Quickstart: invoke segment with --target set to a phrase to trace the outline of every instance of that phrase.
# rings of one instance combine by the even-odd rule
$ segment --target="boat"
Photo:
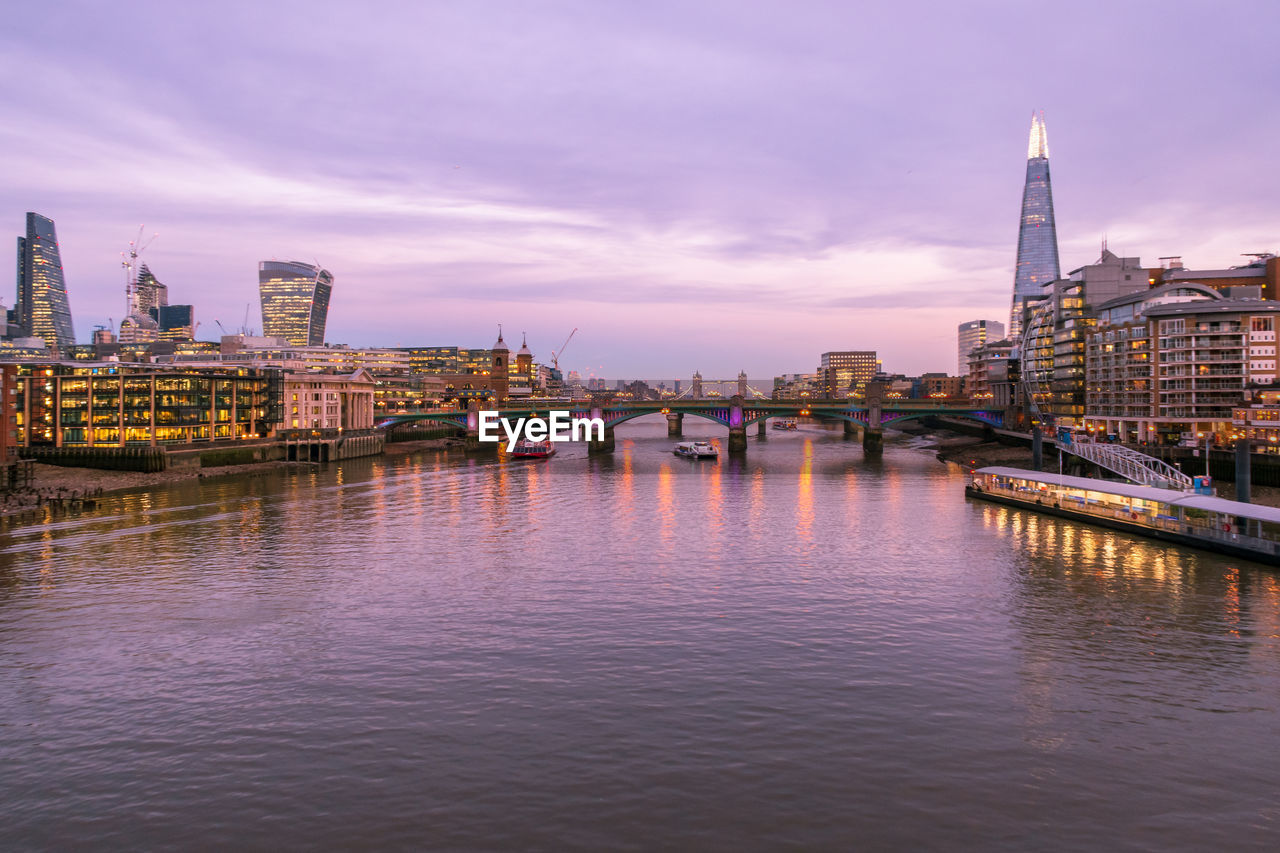
[[[676,445],[673,451],[675,455],[687,458],[714,458],[718,456],[718,452],[716,448],[708,442],[702,441],[692,441],[688,442],[681,442]]]
[[[547,458],[555,454],[556,450],[553,443],[547,440],[539,441],[519,440],[509,455],[515,458]]]
[[[974,470],[965,489],[966,496],[1124,531],[1155,539],[1280,566],[1280,509],[1225,499],[1210,494],[995,466]]]
[[[774,419],[772,423],[772,428],[779,430],[791,430],[793,431],[798,429],[797,422],[793,419]]]

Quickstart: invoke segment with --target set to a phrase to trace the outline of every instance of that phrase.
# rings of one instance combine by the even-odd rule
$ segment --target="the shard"
[[[1016,340],[1021,335],[1024,303],[1042,296],[1042,286],[1061,277],[1051,189],[1047,135],[1043,113],[1033,113],[1029,141],[1026,179],[1023,193],[1014,286],[1010,320],[1010,337]]]

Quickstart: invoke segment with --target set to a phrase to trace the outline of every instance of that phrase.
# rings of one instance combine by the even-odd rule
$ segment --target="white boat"
[[[687,458],[714,458],[718,456],[718,452],[716,448],[708,442],[702,441],[693,441],[689,442],[681,442],[676,445],[673,451],[675,455]]]

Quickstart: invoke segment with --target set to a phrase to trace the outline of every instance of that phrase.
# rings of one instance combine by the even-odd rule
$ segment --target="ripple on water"
[[[276,845],[591,848],[956,847],[1263,847],[1275,830],[1280,589],[1271,571],[962,498],[958,473],[919,451],[890,448],[881,462],[863,460],[857,445],[811,429],[752,443],[746,458],[695,464],[672,457],[662,423],[634,425],[611,459],[566,453],[538,465],[478,462],[436,452],[398,460],[359,460],[304,474],[186,484],[146,496],[108,497],[96,513],[5,531],[0,562],[0,841],[15,847]]]

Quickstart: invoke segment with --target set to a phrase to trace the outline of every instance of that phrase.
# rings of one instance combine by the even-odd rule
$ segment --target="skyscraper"
[[[75,338],[64,273],[53,221],[36,213],[28,212],[26,222],[26,237],[18,237],[17,278],[17,304],[15,308],[15,318],[21,335],[42,338],[50,350],[62,350],[74,344]]]
[[[972,350],[989,342],[994,342],[1000,340],[1004,337],[1004,325],[998,321],[990,320],[974,320],[958,325],[958,370],[956,375],[963,376],[968,375],[969,365],[969,355]]]
[[[1037,115],[1033,112],[1030,134],[1026,175],[1022,204],[1014,286],[1009,327],[1010,337],[1016,340],[1021,335],[1023,305],[1029,299],[1036,299],[1042,296],[1042,285],[1061,278],[1050,179],[1048,142],[1043,113]]]
[[[320,346],[324,344],[327,315],[334,278],[330,272],[313,265],[297,262],[265,261],[259,265],[259,286],[264,336],[283,338],[293,346]]]
[[[131,313],[148,314],[158,320],[159,308],[168,305],[167,286],[160,282],[144,262],[141,267],[134,286],[131,301]]]

